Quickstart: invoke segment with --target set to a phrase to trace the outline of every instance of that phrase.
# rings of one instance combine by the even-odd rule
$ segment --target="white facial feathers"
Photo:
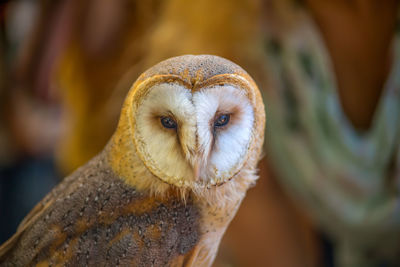
[[[222,183],[227,181],[240,170],[246,157],[251,140],[254,121],[254,114],[253,109],[244,91],[231,85],[215,86],[206,88],[193,92],[181,85],[174,83],[164,83],[153,86],[139,103],[135,116],[135,139],[138,152],[144,163],[154,175],[166,182],[181,187],[191,187],[208,186]],[[176,130],[163,127],[160,119],[164,117],[171,117],[177,124]],[[229,115],[230,119],[226,126],[215,127],[214,122],[220,115]]]
[[[216,183],[221,183],[233,176],[239,170],[246,155],[250,143],[254,120],[254,116],[253,109],[244,92],[232,86],[226,85],[207,88],[198,92],[193,95],[193,102],[196,108],[197,124],[197,130],[199,137],[199,144],[202,151],[208,152],[209,157],[207,166],[202,170],[207,171],[203,175],[212,179],[214,178]],[[213,129],[212,123],[220,114],[230,114],[230,120],[228,124],[221,128],[217,127]]]
[[[139,142],[139,153],[146,166],[157,176],[163,180],[168,181],[176,180],[177,178],[192,177],[192,167],[186,163],[186,157],[181,146],[181,141],[185,140],[184,145],[194,147],[195,139],[186,137],[195,136],[196,123],[194,107],[191,102],[191,92],[185,88],[176,84],[160,84],[149,90],[148,94],[142,101],[137,111],[136,118],[135,137]],[[165,129],[161,124],[159,119],[164,116],[170,116],[177,121],[179,129],[179,133],[172,129]],[[180,179],[182,184],[185,181]]]

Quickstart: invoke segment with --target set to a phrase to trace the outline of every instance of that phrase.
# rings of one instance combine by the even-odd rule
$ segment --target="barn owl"
[[[152,67],[139,77],[130,90],[123,105],[118,126],[114,134],[102,152],[65,179],[34,208],[21,223],[15,235],[0,247],[0,266],[24,266],[28,265],[47,266],[119,266],[210,266],[215,258],[220,241],[228,225],[234,216],[247,190],[257,180],[256,165],[260,157],[264,134],[265,115],[262,101],[258,88],[251,78],[242,68],[223,58],[207,55],[186,55],[166,60]]]

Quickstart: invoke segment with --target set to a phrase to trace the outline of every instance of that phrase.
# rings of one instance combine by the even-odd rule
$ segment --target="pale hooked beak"
[[[185,146],[183,151],[184,151],[186,158],[192,167],[193,173],[193,178],[192,178],[194,182],[198,181],[200,179],[201,169],[204,165],[202,161],[202,159],[198,154],[198,152],[194,149],[189,149],[186,147]]]
[[[197,182],[204,177],[202,177],[203,174],[204,176],[204,170],[207,165],[209,152],[198,148],[197,141],[193,143],[193,140],[189,139],[190,140],[185,140],[182,136],[181,140],[181,144],[182,150],[188,163],[189,163],[192,168],[193,173],[192,180],[193,182]],[[187,133],[188,136],[192,133]],[[186,141],[192,141],[190,142],[184,142]]]
[[[200,177],[199,178],[200,174],[200,168],[201,164],[199,160],[196,160],[194,163],[193,170],[194,178],[193,176],[194,181],[198,181]]]

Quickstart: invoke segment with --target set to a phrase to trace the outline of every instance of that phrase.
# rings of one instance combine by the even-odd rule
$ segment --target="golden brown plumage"
[[[15,235],[0,248],[0,266],[38,265],[42,266],[59,265],[74,266],[88,265],[114,266],[121,265],[130,266],[209,266],[213,261],[221,238],[250,185],[256,181],[255,169],[261,153],[265,117],[263,104],[257,87],[245,71],[231,62],[215,56],[192,56],[188,55],[167,60],[158,64],[140,76],[131,89],[125,101],[117,130],[104,150],[88,163],[66,178],[34,208],[22,222]],[[147,99],[164,85],[172,86],[167,90],[182,90],[191,96],[199,92],[206,96],[214,96],[225,90],[246,98],[250,106],[245,106],[252,115],[247,145],[237,148],[243,154],[232,167],[225,162],[208,163],[199,167],[205,169],[203,173],[193,167],[193,175],[174,177],[175,170],[163,169],[157,164],[156,155],[152,155],[148,147],[152,145],[140,136],[140,112]],[[198,154],[205,153],[209,155],[203,160],[212,161],[213,155],[223,148],[216,131],[228,131],[224,129],[214,129],[210,151],[206,152],[199,148],[201,136],[196,132],[180,133],[186,127],[183,122],[176,131],[178,142],[176,156],[185,155],[181,160],[189,162],[176,162],[176,166],[198,166],[192,159],[200,159]],[[241,104],[229,111],[233,126],[246,116],[245,112],[238,110]],[[221,167],[229,167],[226,172],[217,169]],[[214,173],[205,172],[211,165]],[[167,138],[175,132],[168,132]],[[219,178],[222,174],[231,176]],[[190,116],[187,120],[196,120]]]

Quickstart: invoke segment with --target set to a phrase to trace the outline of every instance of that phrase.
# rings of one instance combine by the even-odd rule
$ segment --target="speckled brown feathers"
[[[12,241],[13,247],[7,251],[1,250],[1,266],[27,266],[39,264],[56,266],[60,265],[71,266],[130,266],[171,266],[174,262],[181,263],[185,260],[183,255],[188,254],[199,240],[198,223],[199,212],[190,199],[185,202],[172,194],[166,199],[150,198],[147,194],[127,185],[111,171],[103,155],[100,155],[69,177],[36,207],[37,213],[30,215],[31,220],[24,221],[19,231]]]

